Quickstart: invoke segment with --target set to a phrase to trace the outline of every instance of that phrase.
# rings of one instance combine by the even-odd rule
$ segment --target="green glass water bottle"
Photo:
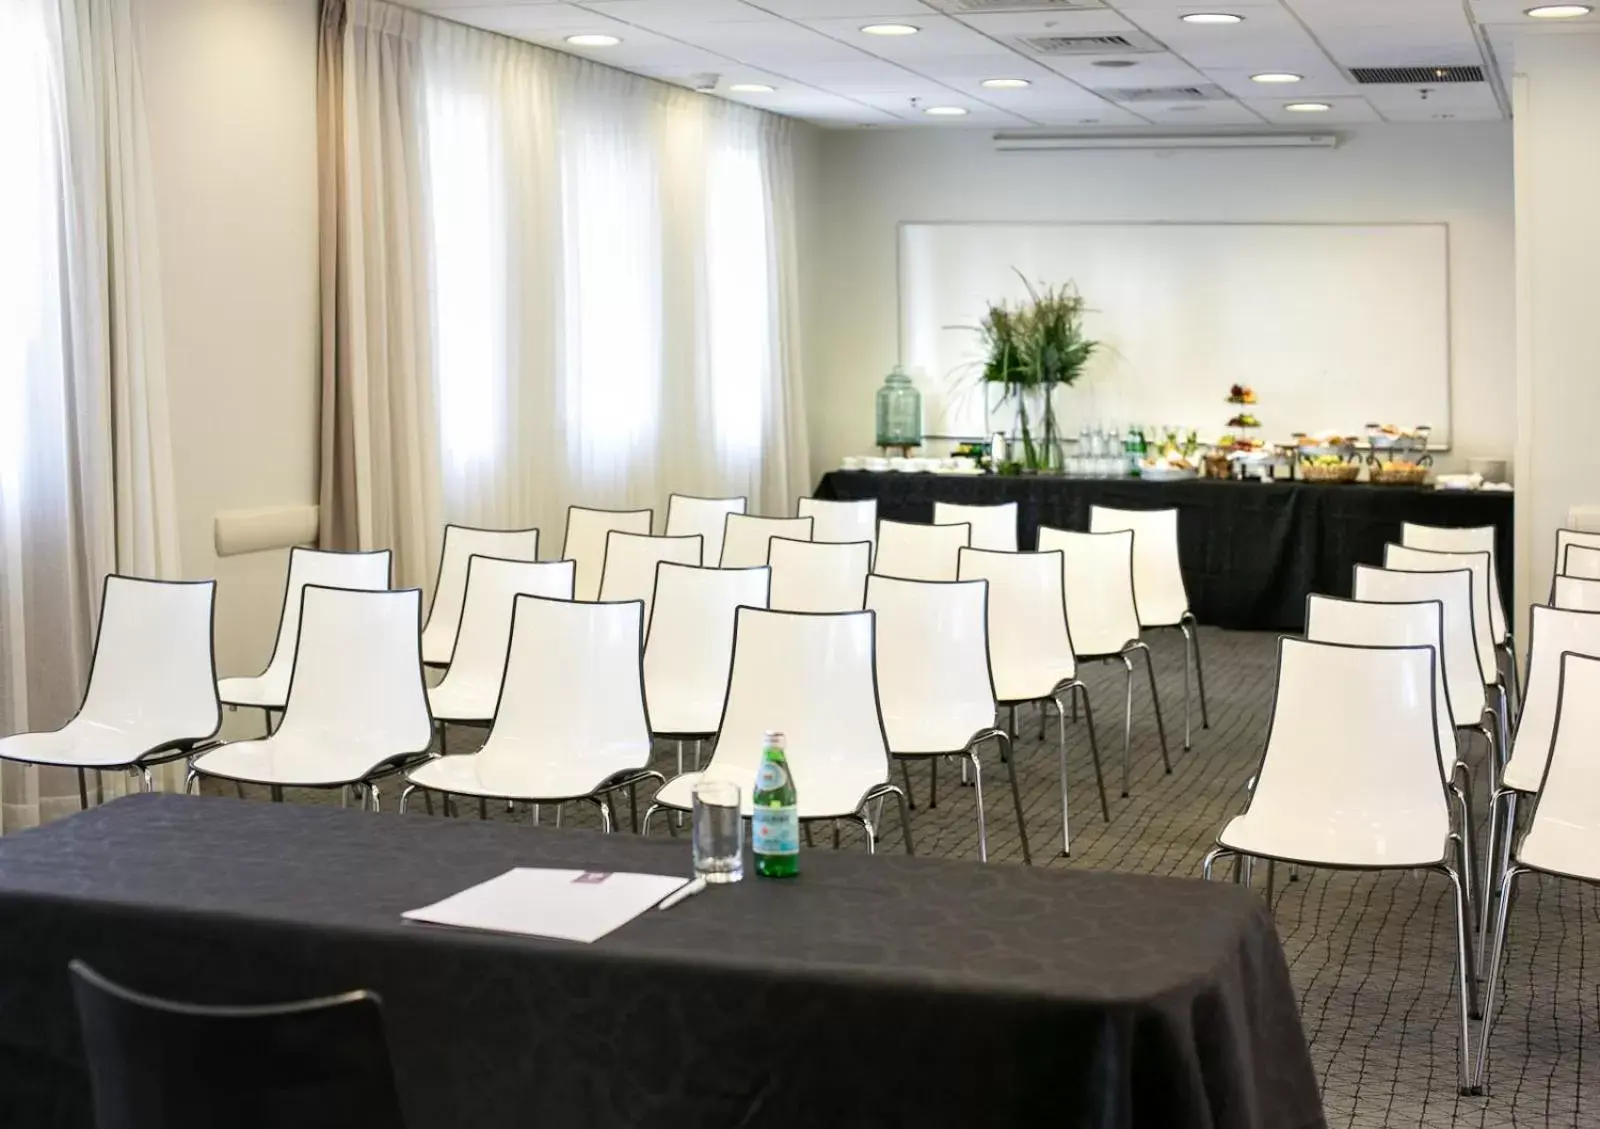
[[[796,792],[785,754],[784,734],[770,731],[764,735],[762,762],[758,771],[752,796],[752,849],[757,877],[778,878],[798,876],[799,826]]]

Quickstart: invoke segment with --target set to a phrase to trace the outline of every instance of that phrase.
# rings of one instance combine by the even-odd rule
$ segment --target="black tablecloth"
[[[1382,564],[1384,544],[1399,540],[1402,521],[1456,527],[1496,525],[1501,593],[1513,592],[1513,502],[1510,493],[1440,491],[1429,488],[1353,484],[1265,483],[1201,480],[1157,483],[1131,479],[1074,479],[1052,476],[976,476],[841,471],[825,474],[815,493],[818,498],[850,500],[876,497],[881,519],[930,522],[934,501],[969,503],[1019,502],[1020,546],[1034,548],[1038,525],[1087,530],[1091,504],[1130,509],[1179,508],[1180,555],[1191,608],[1200,622],[1235,629],[1300,631],[1303,627],[1307,594],[1350,595],[1355,563]]]
[[[75,956],[137,989],[205,1002],[266,1002],[364,986],[382,994],[401,1095],[412,1129],[593,1126],[940,1127],[1064,1126],[1245,1129],[1298,1129],[1325,1124],[1282,952],[1261,901],[1239,887],[1173,879],[808,851],[799,880],[785,884],[749,879],[639,919],[591,946],[464,932],[402,922],[399,914],[522,864],[683,874],[689,861],[686,841],[179,796],[137,796],[0,841],[0,1125],[88,1126],[90,1113],[65,965]]]

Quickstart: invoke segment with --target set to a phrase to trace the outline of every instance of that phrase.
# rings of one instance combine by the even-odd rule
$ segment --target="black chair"
[[[193,1005],[149,997],[112,983],[78,960],[70,964],[91,1079],[97,1129],[403,1129],[378,996],[366,991],[279,1005],[238,1007]]]

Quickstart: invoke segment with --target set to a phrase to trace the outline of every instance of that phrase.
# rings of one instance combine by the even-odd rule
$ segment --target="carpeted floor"
[[[1449,882],[1439,875],[1302,872],[1295,882],[1279,867],[1274,912],[1296,985],[1331,1127],[1336,1129],[1600,1126],[1600,892],[1577,883],[1525,877],[1512,912],[1507,973],[1491,1059],[1491,1097],[1457,1096],[1454,916]],[[1176,632],[1152,641],[1175,772],[1163,775],[1150,700],[1142,678],[1135,685],[1132,798],[1119,799],[1122,701],[1121,666],[1086,667],[1108,783],[1112,820],[1102,823],[1095,798],[1082,721],[1068,727],[1073,855],[1062,859],[1055,725],[1041,747],[1036,711],[1019,716],[1018,764],[1035,863],[1197,877],[1201,858],[1224,822],[1240,809],[1265,736],[1275,655],[1274,637],[1206,630],[1202,638],[1212,728],[1202,731],[1196,706],[1193,751],[1182,753],[1182,652]],[[938,807],[928,807],[930,768],[920,763],[911,768],[914,791],[913,835],[917,853],[977,859],[974,790],[960,787],[954,765],[940,766]],[[1017,865],[1022,857],[1004,769],[992,754],[985,758],[985,802],[992,864]],[[900,832],[891,811],[885,811],[881,851],[901,850]],[[457,729],[450,733],[451,752],[471,752],[483,732]],[[565,817],[576,825],[594,825],[594,809],[570,804]],[[658,767],[671,772],[676,750],[660,748]],[[528,820],[529,813],[495,810],[490,818]],[[859,833],[845,833],[844,849],[862,850]],[[291,795],[292,802],[331,802],[326,795]]]

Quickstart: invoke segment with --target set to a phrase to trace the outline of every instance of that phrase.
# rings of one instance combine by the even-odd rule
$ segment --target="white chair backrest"
[[[1561,575],[1571,577],[1590,580],[1600,579],[1600,549],[1577,544],[1571,544],[1566,547],[1561,564]]]
[[[461,617],[467,580],[468,558],[475,555],[506,560],[538,561],[539,529],[493,530],[447,524],[444,533],[438,577],[434,587],[422,639],[422,651],[425,664],[442,664],[450,661]]]
[[[1545,770],[1538,787],[1539,799],[1531,819],[1525,843],[1542,837],[1547,828],[1556,830],[1556,843],[1577,844],[1593,843],[1593,833],[1600,828],[1600,661],[1591,656],[1570,653],[1562,655],[1558,717]],[[1563,858],[1562,872],[1593,881],[1600,880],[1600,855],[1581,847],[1560,852]],[[1573,831],[1589,834],[1574,837]]]
[[[863,610],[871,547],[867,541],[851,543],[829,543],[773,538],[770,543],[771,590],[769,604],[772,610],[812,612],[842,612]]]
[[[933,525],[953,525],[965,522],[971,524],[970,547],[988,550],[1013,552],[1018,550],[1018,502],[970,505],[935,501],[933,509]]]
[[[882,712],[891,750],[927,751],[927,747],[940,746],[946,751],[963,749],[975,735],[996,725],[996,706],[988,656],[987,581],[927,582],[872,576],[867,583],[867,607],[877,614],[877,669]],[[934,721],[946,739],[928,745]]]
[[[1177,509],[1147,510],[1125,510],[1099,506],[1090,506],[1090,533],[1105,533],[1129,530],[1134,532],[1133,565],[1136,604],[1141,625],[1147,627],[1166,627],[1178,625],[1190,609],[1180,564]]]
[[[576,565],[571,561],[543,562],[499,559],[475,554],[469,558],[465,598],[454,648],[448,659],[449,667],[439,687],[453,687],[459,683],[491,680],[497,686],[503,675],[511,632],[514,601],[518,595],[526,594],[558,599],[571,599]]]
[[[424,752],[432,741],[432,727],[420,661],[420,590],[362,591],[308,585],[301,600],[301,623],[286,708],[274,737],[305,739],[393,756]]]
[[[651,739],[642,682],[643,603],[636,600],[613,603],[586,603],[517,595],[504,680],[490,735],[480,755],[524,761],[531,751],[561,749],[563,758],[599,760],[610,766],[631,759],[640,768],[648,761]]]
[[[812,532],[812,519],[808,517],[798,518],[772,518],[729,513],[726,518],[726,524],[719,565],[724,568],[744,568],[765,566],[768,562],[770,541],[775,538],[810,541]]]
[[[888,780],[888,750],[879,708],[874,659],[875,617],[871,611],[814,615],[742,607],[737,611],[732,668],[713,760],[706,774],[739,782],[747,801],[762,755],[766,730],[784,733],[787,755],[802,808],[854,811],[872,788]]]
[[[1406,547],[1439,552],[1489,552],[1488,589],[1490,623],[1494,641],[1504,640],[1508,632],[1503,595],[1499,581],[1498,562],[1496,552],[1496,528],[1492,526],[1468,527],[1443,527],[1404,522],[1401,527],[1401,544]]]
[[[103,584],[101,609],[88,685],[77,719],[120,730],[136,729],[150,738],[152,745],[206,738],[216,733],[221,723],[213,649],[215,582],[157,581],[108,574]]]
[[[1542,777],[1556,723],[1560,683],[1560,655],[1570,652],[1600,658],[1600,613],[1559,609],[1536,605],[1531,608],[1527,671],[1523,694],[1523,705],[1512,737],[1510,759],[1503,773],[1509,787],[1532,791]]]
[[[1450,571],[1467,568],[1472,574],[1472,602],[1474,637],[1480,663],[1486,682],[1493,683],[1498,675],[1496,647],[1498,641],[1493,631],[1490,599],[1492,567],[1487,551],[1461,552],[1444,552],[1409,548],[1391,543],[1385,547],[1384,568],[1406,571]]]
[[[1140,628],[1134,593],[1133,554],[1135,535],[1131,530],[1106,533],[1085,533],[1040,526],[1038,545],[1041,551],[1061,550],[1063,557],[1065,601],[1071,637],[1079,657],[1114,655],[1139,638]]]
[[[1551,601],[1553,607],[1571,610],[1590,611],[1600,611],[1600,580],[1596,580],[1569,576],[1556,576]]]
[[[652,531],[653,510],[615,511],[569,506],[562,558],[572,560],[576,563],[574,600],[592,601],[598,598],[603,569],[607,535],[613,530],[645,535]]]
[[[1442,659],[1435,664],[1436,683],[1435,694],[1441,753],[1448,759],[1441,766],[1447,777],[1453,772],[1455,758],[1455,727],[1459,724],[1477,724],[1477,718],[1455,719],[1451,707],[1444,661],[1444,611],[1442,601],[1434,600],[1411,603],[1371,602],[1311,594],[1308,598],[1305,636],[1309,641],[1372,647],[1430,646]]]
[[[293,665],[301,619],[302,590],[308,585],[367,590],[384,590],[390,586],[392,554],[389,550],[370,552],[338,552],[295,547],[290,550],[289,564],[283,608],[273,655],[262,677],[286,683]]]
[[[866,541],[875,546],[877,527],[877,499],[842,501],[807,498],[799,498],[796,510],[798,516],[814,518],[812,541],[846,543]]]
[[[669,536],[686,536],[698,534],[703,538],[702,559],[691,563],[714,566],[720,559],[726,518],[729,513],[745,514],[748,508],[748,500],[744,497],[722,498],[705,498],[671,493],[668,500],[665,534]]]
[[[767,607],[771,573],[767,567],[739,569],[698,568],[666,562],[659,565],[643,660],[645,687],[653,723],[665,733],[709,734],[716,730],[725,698],[732,655],[736,608],[742,606]]]
[[[663,561],[699,566],[703,558],[703,539],[702,534],[655,536],[613,530],[608,533],[598,599],[607,602],[641,600],[644,607],[644,622],[648,624],[658,564]]]
[[[881,520],[878,527],[877,546],[873,568],[875,573],[896,578],[947,581],[957,579],[958,552],[969,545],[972,527],[968,522],[941,526]]]
[[[1308,824],[1339,823],[1371,840],[1413,839],[1436,832],[1442,861],[1450,826],[1434,700],[1436,655],[1430,647],[1360,647],[1283,638],[1279,642],[1277,681],[1265,754],[1249,804],[1251,813],[1264,808]]]
[[[1464,568],[1448,572],[1415,572],[1384,569],[1375,566],[1357,565],[1354,572],[1354,598],[1359,601],[1389,603],[1412,603],[1438,600],[1443,607],[1444,625],[1443,667],[1453,716],[1459,726],[1477,726],[1487,705],[1485,685],[1475,640],[1472,613],[1472,573]]]
[[[1589,548],[1600,549],[1600,531],[1585,531],[1559,528],[1556,532],[1556,543],[1552,569],[1557,576],[1564,573],[1568,546],[1579,545]]]
[[[959,580],[988,580],[988,631],[991,667],[996,695],[1001,702],[1027,701],[1049,696],[1058,683],[1076,678],[1076,660],[1066,614],[1062,557],[1060,550],[1012,554],[962,548],[959,559]]]

